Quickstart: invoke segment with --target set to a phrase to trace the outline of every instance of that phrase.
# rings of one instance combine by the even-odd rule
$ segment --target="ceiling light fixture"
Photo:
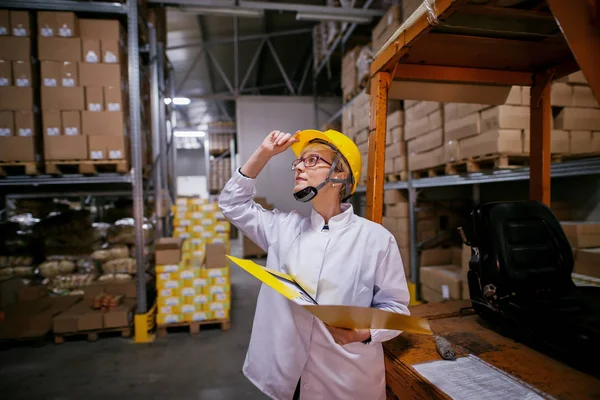
[[[301,21],[301,20],[316,21],[327,21],[346,22],[360,24],[369,24],[373,18],[368,16],[344,15],[337,15],[316,13],[298,12],[296,15],[296,20]]]
[[[258,18],[264,16],[264,10],[256,9],[249,9],[237,7],[227,8],[228,7],[190,6],[188,7],[181,7],[180,11],[184,12],[207,15],[246,17],[253,18]]]
[[[206,133],[205,131],[189,131],[176,130],[174,133],[175,137],[182,137],[201,138],[205,137]]]
[[[169,105],[171,102],[175,105],[188,105],[191,103],[191,99],[183,97],[176,97],[173,99],[169,98],[165,98],[165,104]]]

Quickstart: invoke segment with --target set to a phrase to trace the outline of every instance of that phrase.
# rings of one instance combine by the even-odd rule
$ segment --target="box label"
[[[181,308],[181,312],[185,314],[186,313],[192,313],[196,311],[196,307],[193,305],[187,304],[185,304],[180,307]]]
[[[98,112],[102,111],[102,105],[99,103],[88,103],[88,111],[94,112]]]
[[[176,306],[180,305],[180,299],[177,297],[170,297],[164,299],[164,302],[166,306]]]
[[[62,26],[59,30],[59,36],[64,37],[73,37],[73,33],[69,26]]]
[[[5,26],[0,26],[0,35],[8,35],[8,31]]]
[[[75,80],[72,78],[63,78],[62,81],[62,86],[65,87],[75,87]]]
[[[11,129],[9,128],[0,128],[0,136],[4,137],[8,136],[12,136],[11,133]]]
[[[162,314],[172,314],[173,312],[173,310],[171,306],[163,306],[159,308],[159,313]]]
[[[120,103],[108,103],[107,106],[107,110],[112,112],[116,112],[121,111]]]
[[[216,310],[214,316],[215,314],[215,319],[225,319],[227,316],[227,314],[225,310]]]
[[[120,150],[110,150],[109,153],[109,159],[119,159],[123,158]]]
[[[169,273],[161,273],[158,275],[158,279],[160,280],[169,281],[171,278],[171,274]]]
[[[211,311],[222,310],[226,309],[225,308],[224,303],[210,303],[209,307]]]
[[[10,83],[9,79],[4,77],[0,77],[0,86],[10,86]]]
[[[212,268],[208,269],[208,277],[211,278],[215,278],[222,277],[226,276],[227,272],[227,269],[225,268]]]
[[[29,87],[30,85],[30,80],[27,78],[17,78],[16,81],[16,86],[19,87]]]
[[[183,279],[193,279],[195,274],[194,271],[188,270],[184,271],[183,270],[180,274],[180,278]]]
[[[77,127],[66,127],[65,130],[66,135],[69,136],[75,136],[79,135],[79,131]]]
[[[207,283],[206,279],[200,278],[195,278],[192,283],[193,286],[196,287],[202,287],[207,285]]]
[[[23,27],[14,27],[13,30],[13,36],[27,37],[27,29]]]
[[[50,37],[54,36],[54,33],[52,28],[47,26],[40,28],[40,32],[41,36],[46,37]]]
[[[218,301],[227,301],[228,299],[228,295],[225,293],[219,293],[215,295],[215,300]]]
[[[191,319],[192,321],[197,322],[207,320],[207,314],[204,312],[197,312],[192,314]]]
[[[19,130],[18,135],[24,137],[28,137],[33,136],[33,133],[31,128],[19,128]]]
[[[193,238],[191,241],[192,244],[195,245],[201,245],[204,241],[201,239],[197,238]]]
[[[171,272],[176,272],[179,268],[179,266],[175,264],[171,264],[173,265],[163,265],[162,268],[163,271],[168,273]],[[162,274],[160,276],[164,275],[166,274]],[[163,279],[162,277],[161,279]],[[167,279],[168,281],[168,278]]]
[[[205,295],[195,295],[193,298],[193,303],[196,304],[204,304],[208,302],[208,297]]]
[[[49,87],[56,87],[57,85],[57,80],[53,78],[44,78],[44,86]]]
[[[214,280],[215,284],[219,285],[223,285],[227,284],[227,278],[225,277],[215,277]]]
[[[91,151],[90,154],[90,158],[93,160],[102,159],[104,158],[103,153],[103,151]]]
[[[59,136],[60,134],[60,129],[57,127],[50,127],[52,128],[47,128],[46,132],[48,136]]]
[[[106,51],[104,57],[104,62],[107,63],[118,63],[118,59],[117,55],[112,52],[108,51]]]
[[[171,297],[175,295],[175,290],[173,289],[161,289],[159,292],[159,296],[162,297]]]

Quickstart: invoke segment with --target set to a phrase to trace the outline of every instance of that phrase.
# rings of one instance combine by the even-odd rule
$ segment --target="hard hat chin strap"
[[[309,186],[293,194],[296,200],[302,202],[309,202],[317,196],[319,190],[325,186],[329,182],[345,184],[346,186],[346,193],[350,193],[351,187],[351,178],[340,179],[336,178],[331,178],[332,173],[334,172],[336,167],[339,162],[341,155],[338,151],[336,154],[334,161],[333,161],[328,174],[325,180],[315,187]]]

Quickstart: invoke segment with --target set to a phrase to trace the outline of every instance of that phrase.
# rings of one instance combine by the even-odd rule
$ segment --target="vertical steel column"
[[[210,143],[209,137],[209,133],[207,130],[204,140],[203,147],[204,145],[205,165],[205,169],[206,177],[207,185],[206,183],[208,196],[210,199],[210,162],[209,141]]]
[[[239,95],[239,54],[238,50],[239,46],[238,18],[237,16],[233,16],[234,50],[234,95],[237,96]]]
[[[151,116],[153,167],[155,213],[157,218],[156,229],[156,237],[163,237],[165,232],[164,229],[164,214],[162,198],[163,196],[163,183],[161,175],[161,170],[164,166],[159,158],[161,153],[160,138],[161,131],[160,126],[160,93],[158,73],[159,66],[158,65],[156,31],[155,27],[150,25],[149,29],[150,49],[150,64]]]
[[[410,276],[411,280],[416,286],[417,300],[421,298],[420,291],[420,281],[419,258],[417,235],[417,212],[416,208],[417,200],[417,194],[412,182],[412,174],[409,172],[407,183],[408,187],[409,203],[409,227],[410,231],[409,234],[410,242],[409,240],[410,252]]]
[[[176,159],[177,155],[177,151],[173,132],[177,126],[176,106],[171,101],[170,108],[170,123],[167,124],[167,139],[169,154],[168,156],[169,174],[171,180],[172,194],[172,201],[175,201],[178,194],[177,185]],[[171,99],[175,98],[176,93],[175,82],[175,74],[172,66],[169,70],[169,96]]]
[[[534,83],[531,88],[530,111],[530,200],[536,200],[550,206],[551,166],[551,135],[552,119],[551,96],[551,80],[552,76],[548,74],[534,75]]]
[[[128,8],[128,23],[127,27],[128,33],[128,65],[130,112],[130,127],[131,145],[133,200],[133,209],[135,225],[135,248],[137,295],[137,313],[146,313],[147,307],[145,277],[144,234],[143,230],[144,214],[143,189],[142,154],[141,109],[139,52],[138,21],[138,13],[137,0],[128,0],[127,4]]]
[[[169,215],[170,203],[170,198],[167,194],[168,182],[168,175],[167,154],[168,148],[166,118],[166,110],[164,101],[166,90],[164,69],[165,67],[165,50],[163,42],[157,42],[157,66],[158,74],[157,74],[159,93],[158,101],[159,133],[159,174],[161,182],[161,186],[160,197],[162,214],[160,216],[163,221],[163,237],[168,231],[167,216]]]

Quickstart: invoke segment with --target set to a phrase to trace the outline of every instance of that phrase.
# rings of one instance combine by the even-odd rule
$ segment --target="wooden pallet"
[[[166,337],[169,331],[173,331],[182,330],[181,328],[185,328],[185,330],[189,330],[190,335],[197,335],[200,331],[200,326],[205,325],[213,325],[211,326],[220,325],[221,331],[228,331],[231,327],[231,323],[229,319],[225,320],[210,320],[195,322],[185,322],[161,325],[157,325],[157,337]]]
[[[125,174],[129,172],[128,164],[127,160],[103,160],[99,161],[85,160],[75,160],[73,161],[48,161],[45,163],[46,173],[51,175],[74,174],[97,174],[103,172],[114,172],[122,174]]]
[[[552,162],[563,162],[567,161],[583,159],[590,158],[595,158],[600,157],[600,153],[586,153],[582,154],[552,154]]]
[[[510,169],[521,168],[529,165],[529,155],[488,154],[483,156],[474,157],[446,164],[445,169],[445,173],[448,175],[454,175],[458,174],[480,172],[484,170],[503,169]]]
[[[78,337],[87,336],[87,341],[95,341],[98,339],[99,335],[103,335],[111,333],[120,332],[122,337],[127,338],[132,336],[132,327],[122,327],[120,328],[110,328],[94,330],[74,332],[64,333],[54,333],[54,340],[55,344],[61,344],[65,342],[65,338],[70,337]]]
[[[442,176],[446,175],[446,165],[440,165],[438,166],[432,167],[421,170],[413,171],[412,172],[413,179],[418,179],[432,177]]]
[[[408,179],[408,172],[406,171],[399,172],[401,173],[387,174],[385,177],[385,181],[388,182],[392,182],[407,181]]]
[[[36,162],[27,162],[15,161],[11,162],[5,161],[7,162],[0,162],[0,176],[15,175],[36,175],[40,173],[38,166]]]

